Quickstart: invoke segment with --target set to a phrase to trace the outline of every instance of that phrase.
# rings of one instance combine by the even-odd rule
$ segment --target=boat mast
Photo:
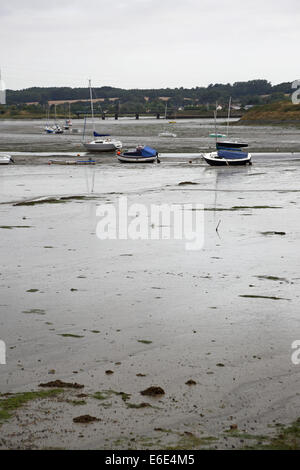
[[[232,98],[230,97],[229,101],[228,110],[227,126],[227,139],[229,136],[229,122],[230,116],[231,106],[231,102]]]
[[[214,116],[215,130],[215,134],[216,144],[218,139],[217,130],[217,120],[216,122],[217,114],[217,101],[216,103],[216,107],[214,112]]]
[[[92,115],[93,131],[94,133],[95,131],[94,114],[94,109],[93,104],[92,93],[91,82],[91,78],[89,81],[90,95],[91,111]]]

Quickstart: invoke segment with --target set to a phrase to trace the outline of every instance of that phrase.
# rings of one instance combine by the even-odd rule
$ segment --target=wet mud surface
[[[0,144],[2,151],[17,152],[15,165],[0,167],[0,339],[6,342],[7,364],[0,366],[0,448],[41,449],[64,448],[124,449],[263,448],[289,448],[299,444],[299,366],[292,364],[292,343],[299,338],[299,302],[300,168],[299,163],[300,137],[295,130],[274,128],[234,128],[234,132],[254,145],[253,166],[244,168],[209,168],[197,154],[206,149],[211,124],[193,122],[176,124],[179,141],[156,139],[164,154],[159,165],[121,165],[110,155],[97,156],[97,164],[90,168],[47,165],[48,152],[77,153],[73,137],[61,136],[65,141],[51,141],[28,123],[1,124]],[[100,240],[97,235],[99,205],[119,208],[119,196],[128,198],[128,205],[178,204],[184,211],[202,217],[204,242],[200,250],[186,250],[186,240],[166,239],[126,240],[120,239]],[[136,123],[105,123],[128,144],[136,143],[137,137],[150,143],[160,124]],[[151,234],[153,221],[147,213],[145,217]]]

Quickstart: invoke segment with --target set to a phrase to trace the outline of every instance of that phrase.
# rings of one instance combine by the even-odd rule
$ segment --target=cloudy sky
[[[144,88],[205,86],[211,83],[225,83],[258,78],[265,78],[275,83],[300,79],[300,70],[297,47],[300,42],[300,13],[299,0],[111,0],[10,0],[0,4],[0,65],[7,88],[18,89],[33,86],[86,86],[88,78],[92,79],[94,86],[114,86],[126,88]]]

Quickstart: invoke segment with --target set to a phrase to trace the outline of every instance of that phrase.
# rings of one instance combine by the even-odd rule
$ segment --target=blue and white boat
[[[156,161],[158,161],[158,152],[154,149],[148,146],[144,146],[140,145],[135,149],[127,151],[122,153],[119,150],[117,153],[117,157],[120,162],[125,163],[152,163]]]
[[[248,164],[251,165],[251,154],[243,150],[249,145],[246,143],[240,143],[236,141],[218,141],[218,138],[222,138],[226,137],[226,135],[218,134],[217,129],[217,113],[218,107],[216,103],[216,109],[214,113],[215,127],[215,133],[210,135],[210,137],[214,137],[216,140],[216,152],[207,153],[202,155],[205,161],[210,165],[215,166],[244,165]],[[231,98],[230,96],[228,108],[227,131],[227,138],[229,134],[229,125],[231,102]]]
[[[224,141],[222,142],[216,142],[216,147],[217,151],[209,153],[203,155],[204,160],[209,164],[213,166],[238,165],[252,164],[251,159],[251,154],[243,150],[249,145],[246,143],[241,143],[229,141]]]

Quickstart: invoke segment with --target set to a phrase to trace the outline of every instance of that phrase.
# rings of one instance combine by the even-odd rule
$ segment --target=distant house
[[[172,98],[170,97],[158,97],[159,100],[167,102],[168,101]]]
[[[248,110],[254,107],[254,105],[247,105],[243,107],[245,108],[243,109]]]

